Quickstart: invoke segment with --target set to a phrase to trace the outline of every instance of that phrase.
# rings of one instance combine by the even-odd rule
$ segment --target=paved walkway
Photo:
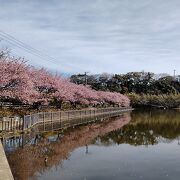
[[[3,180],[14,180],[14,179],[11,172],[6,156],[2,145],[0,140],[0,179]]]

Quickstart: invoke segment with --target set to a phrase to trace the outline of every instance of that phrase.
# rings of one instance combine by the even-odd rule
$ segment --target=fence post
[[[8,132],[10,129],[10,123],[8,119]]]
[[[27,123],[25,119],[26,119],[25,116],[26,118],[25,114],[23,118],[24,120],[24,130],[28,129],[27,128]]]
[[[5,122],[5,132],[6,130],[6,120]]]
[[[30,113],[30,121],[28,129],[29,127],[30,129],[32,122],[32,118]]]
[[[53,131],[53,112],[51,112],[51,125]]]
[[[45,113],[43,111],[43,131],[45,131]]]
[[[82,123],[81,120],[82,122],[81,110],[80,111],[80,123]]]
[[[20,118],[18,118],[18,132],[20,129]]]
[[[61,111],[59,111],[59,115],[60,127],[61,129]]]
[[[22,131],[24,131],[24,117],[22,117]]]
[[[4,124],[4,120],[2,120],[2,130],[3,132]]]
[[[15,120],[13,116],[12,119],[12,130],[15,130]]]

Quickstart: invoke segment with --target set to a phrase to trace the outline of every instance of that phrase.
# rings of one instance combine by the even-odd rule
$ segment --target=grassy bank
[[[156,107],[173,108],[179,108],[180,106],[180,94],[170,94],[154,95],[146,94],[138,95],[140,94],[130,93],[132,94],[128,94],[128,98],[129,97],[131,101],[131,105],[134,107],[145,107],[147,106],[152,107]]]

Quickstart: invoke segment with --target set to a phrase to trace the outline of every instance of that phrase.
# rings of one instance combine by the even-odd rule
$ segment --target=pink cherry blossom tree
[[[0,72],[1,76],[0,81],[0,95],[1,99],[15,99],[23,103],[32,104],[36,103],[43,104],[47,104],[54,102],[60,106],[63,102],[67,102],[73,104],[83,104],[88,105],[99,104],[103,104],[103,103],[116,105],[123,106],[129,106],[130,102],[127,96],[117,93],[112,92],[96,91],[92,89],[89,86],[79,85],[72,83],[67,79],[65,79],[57,75],[53,75],[44,69],[38,69],[31,66],[28,66],[25,62],[20,59],[10,58],[11,57],[0,56]]]
[[[33,85],[32,79],[28,76],[29,66],[26,65],[21,59],[17,59],[11,58],[11,59],[7,57],[4,57],[0,58],[0,72],[1,76],[0,81],[0,97],[5,99],[10,98],[16,99],[23,102],[24,103],[30,103],[30,104],[34,101],[35,101],[38,95]]]

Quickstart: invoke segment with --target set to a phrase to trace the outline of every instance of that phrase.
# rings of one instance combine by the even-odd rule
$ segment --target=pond
[[[110,180],[135,180],[139,179],[150,180],[177,180],[180,175],[180,110],[135,110],[131,113],[126,113],[119,117],[109,118],[102,122],[91,124],[70,129],[62,133],[54,132],[37,135],[29,138],[19,137],[19,139],[7,140],[4,144],[7,156],[11,169],[16,180]]]

